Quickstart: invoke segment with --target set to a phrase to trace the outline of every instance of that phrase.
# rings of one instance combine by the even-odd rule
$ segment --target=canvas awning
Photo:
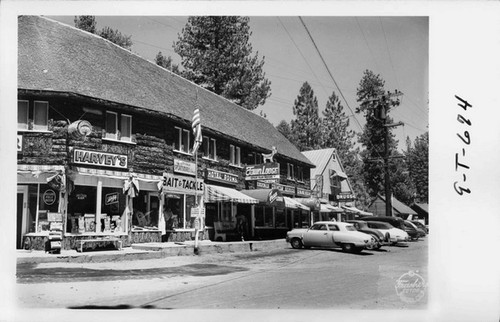
[[[342,208],[348,211],[360,214],[360,215],[369,216],[373,216],[373,214],[371,213],[360,210],[354,207],[342,206]]]
[[[205,202],[209,203],[213,202],[222,201],[226,201],[240,203],[253,204],[257,204],[259,201],[256,199],[248,196],[234,189],[225,187],[210,185],[205,185]]]
[[[340,170],[334,170],[332,176],[332,177],[337,176],[335,177],[339,177],[343,179],[347,179],[347,175],[345,173]]]
[[[300,209],[309,211],[310,209],[310,208],[297,201],[292,198],[288,197],[284,197],[285,203],[286,208],[296,209]]]
[[[343,210],[341,208],[332,206],[333,205],[327,204],[321,204],[320,207],[320,212],[343,212]]]

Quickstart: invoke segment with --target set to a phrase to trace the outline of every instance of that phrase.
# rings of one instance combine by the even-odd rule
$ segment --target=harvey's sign
[[[128,159],[126,155],[114,154],[96,151],[92,151],[79,149],[74,148],[73,151],[73,163],[78,164],[99,166],[126,169],[128,165]]]

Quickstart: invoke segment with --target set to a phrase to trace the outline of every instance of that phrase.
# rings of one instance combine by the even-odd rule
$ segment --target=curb
[[[75,250],[64,251],[60,254],[49,254],[42,251],[27,251],[19,250],[17,254],[17,264],[28,264],[51,263],[59,262],[64,263],[79,263],[121,261],[126,261],[156,259],[175,256],[195,256],[194,251],[194,241],[188,241],[183,243],[160,243],[134,244],[121,250],[92,251],[80,253]],[[284,238],[278,240],[256,241],[228,242],[215,242],[205,241],[199,242],[198,251],[198,256],[213,254],[232,253],[240,253],[260,251],[268,251],[287,248],[287,244]]]

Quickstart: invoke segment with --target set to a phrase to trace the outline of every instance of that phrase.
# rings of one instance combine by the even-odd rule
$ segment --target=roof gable
[[[175,116],[190,122],[195,106],[200,108],[202,127],[254,145],[268,151],[275,145],[281,155],[311,166],[314,165],[267,120],[157,65],[100,37],[46,18],[35,16],[20,16],[18,22],[18,88],[22,89],[73,93],[139,108],[152,110]]]

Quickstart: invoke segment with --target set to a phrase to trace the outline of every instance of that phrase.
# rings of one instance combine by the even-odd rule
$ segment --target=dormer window
[[[203,144],[204,158],[210,159],[213,160],[217,160],[217,156],[216,141],[215,139],[204,136],[203,139]]]
[[[230,163],[231,165],[240,166],[241,164],[241,159],[240,154],[241,156],[240,150],[241,152],[240,147],[234,146],[235,145],[230,145]]]
[[[189,130],[180,128],[181,127],[175,127],[175,131],[176,135],[175,142],[174,150],[178,152],[180,152],[189,153],[190,149],[190,137],[191,135]]]
[[[106,111],[105,129],[106,133],[105,138],[107,139],[124,141],[131,142],[132,138],[132,116],[125,114],[120,114],[116,112]]]
[[[18,130],[48,131],[48,112],[49,106],[48,102],[44,101],[33,101],[33,109],[34,110],[30,111],[29,101],[25,100],[18,100]],[[33,122],[30,127],[30,114],[31,114]]]

